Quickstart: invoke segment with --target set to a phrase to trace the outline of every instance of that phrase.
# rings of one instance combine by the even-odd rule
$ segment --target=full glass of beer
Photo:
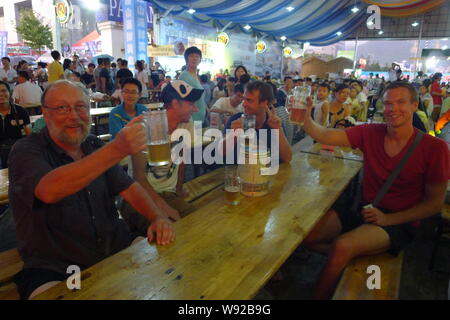
[[[225,191],[224,195],[225,199],[225,202],[231,205],[238,205],[240,202],[240,181],[238,173],[238,165],[225,165],[225,185],[224,187]]]
[[[301,125],[301,127],[304,123],[306,112],[307,98],[310,94],[310,89],[307,85],[303,87],[296,87],[293,92],[293,94],[287,97],[286,102],[287,107],[290,109],[290,122],[294,124]]]
[[[168,131],[168,127],[167,114],[165,109],[160,109],[156,110],[150,110],[143,114],[147,139],[147,159],[150,166],[160,166],[169,164],[171,155],[170,142]]]

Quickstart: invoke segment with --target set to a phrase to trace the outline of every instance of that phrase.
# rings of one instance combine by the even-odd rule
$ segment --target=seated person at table
[[[351,115],[351,106],[347,103],[350,93],[350,89],[347,85],[341,84],[336,89],[335,96],[335,100],[330,103],[328,118],[328,127],[333,129],[337,122],[341,120],[346,118]]]
[[[234,86],[232,95],[228,97],[222,97],[217,100],[211,108],[211,112],[224,113],[234,114],[243,112],[242,102],[243,100],[244,88],[240,83]]]
[[[133,172],[133,176],[144,188],[160,208],[175,220],[185,216],[195,210],[191,205],[182,199],[184,196],[183,186],[185,165],[184,162],[178,165],[170,161],[169,164],[161,166],[147,166],[147,156],[143,152],[132,155]],[[173,133],[176,129],[185,129],[189,130],[193,139],[190,120],[192,113],[197,111],[195,102],[201,97],[203,90],[194,88],[181,80],[175,80],[165,86],[161,93],[161,98],[164,103],[164,107],[167,111],[168,127],[169,135]],[[138,214],[125,202],[124,205],[120,211],[123,218],[129,225],[131,230],[140,233],[144,233],[150,222],[144,217]]]
[[[328,122],[328,117],[330,105],[328,101],[329,91],[330,93],[330,88],[328,84],[321,83],[318,87],[317,92],[317,101],[313,109],[314,110],[313,115],[314,120],[318,123],[324,126],[327,126]]]
[[[26,110],[20,106],[13,104],[10,98],[10,90],[9,86],[6,82],[0,81],[0,115],[2,119],[0,123],[0,152],[1,168],[7,168],[7,161],[10,150],[14,143],[24,136],[31,134],[30,118]]]
[[[350,260],[358,256],[375,254],[388,251],[395,255],[412,241],[421,220],[438,213],[442,206],[450,173],[450,155],[446,143],[440,139],[425,134],[415,151],[376,208],[362,208],[372,203],[387,178],[413,142],[419,131],[412,126],[412,118],[418,104],[417,92],[411,84],[401,82],[388,85],[380,97],[384,100],[386,124],[367,124],[345,129],[327,129],[318,125],[307,116],[304,127],[307,133],[314,139],[323,144],[359,148],[364,154],[364,171],[362,200],[356,213],[351,210],[352,204],[336,207],[326,213],[322,219],[305,239],[304,243],[307,247],[328,254],[328,259],[316,286],[314,299],[326,299],[330,298],[341,273]]]
[[[40,102],[42,94],[42,89],[36,84],[29,82],[30,78],[28,72],[22,71],[18,71],[18,85],[16,85],[13,91],[12,97],[17,104],[22,105],[34,105],[39,106],[41,102]]]
[[[269,108],[269,104],[271,104],[274,99],[272,87],[268,84],[261,81],[255,81],[248,83],[245,92],[243,105],[245,114],[251,115],[255,115],[256,119],[255,127],[257,135],[257,139],[259,139],[259,129],[267,129],[267,147],[271,148],[271,129],[275,129],[279,138],[279,145],[278,143],[280,161],[285,162],[290,162],[292,158],[292,151],[288,141],[282,128],[282,122],[279,116],[277,116],[275,108]],[[227,124],[225,125],[225,129],[243,129],[244,124],[243,113],[237,113],[229,118]],[[235,145],[235,160],[237,155],[236,149],[238,141],[237,137],[233,135],[227,135],[220,143],[224,146],[219,150],[226,150],[226,144]]]
[[[87,268],[141,240],[137,235],[131,233],[125,222],[120,219],[114,203],[114,197],[119,194],[153,222],[147,231],[148,242],[155,240],[158,245],[166,245],[173,241],[175,237],[172,225],[165,214],[161,212],[140,185],[125,174],[122,168],[116,165],[124,156],[140,152],[146,148],[146,141],[144,129],[138,118],[130,123],[118,133],[113,141],[105,145],[97,138],[89,134],[91,119],[89,112],[89,100],[83,90],[66,80],[53,82],[46,90],[42,99],[43,113],[47,126],[39,133],[31,135],[15,144],[9,158],[9,198],[15,223],[19,251],[24,263],[23,269],[15,278],[21,298],[27,299],[47,289],[68,277],[67,268],[71,265],[76,265],[83,269]]]
[[[122,80],[121,87],[121,93],[123,96],[124,101],[113,109],[111,111],[109,117],[109,131],[113,139],[120,130],[124,127],[134,118],[138,116],[147,111],[147,108],[141,104],[137,104],[142,90],[142,86],[140,81],[136,79],[132,78],[126,78]]]

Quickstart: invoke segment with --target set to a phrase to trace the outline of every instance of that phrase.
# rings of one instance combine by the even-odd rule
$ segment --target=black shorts
[[[386,226],[379,226],[388,233],[391,244],[391,248],[387,251],[395,256],[410,243],[413,241],[417,233],[417,229],[409,224],[400,224],[402,225]],[[336,205],[332,208],[336,211],[342,225],[342,233],[348,232],[364,224],[365,224],[361,211],[362,211],[362,206],[359,207],[358,213],[352,212],[351,208],[351,204],[347,203],[347,204]],[[381,212],[388,214],[393,212],[386,209],[378,208]]]
[[[28,299],[32,292],[42,285],[49,282],[56,281],[63,281],[68,278],[70,274],[65,275],[48,269],[32,268],[27,268],[22,270],[17,274],[15,275],[14,280],[17,286],[19,294],[21,299],[24,300]]]

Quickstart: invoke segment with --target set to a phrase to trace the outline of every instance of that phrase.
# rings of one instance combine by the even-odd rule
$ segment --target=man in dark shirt
[[[147,148],[144,128],[139,122],[143,117],[137,117],[118,133],[115,139],[104,146],[98,138],[88,135],[91,119],[89,111],[89,101],[83,90],[70,82],[64,80],[56,82],[48,87],[42,98],[43,115],[47,126],[41,132],[22,139],[14,145],[9,159],[10,203],[14,218],[19,251],[24,261],[24,268],[15,278],[22,299],[31,298],[68,277],[68,267],[76,266],[83,270],[94,264],[142,239],[132,235],[125,223],[120,219],[114,203],[114,198],[118,193],[139,212],[152,222],[147,231],[148,242],[155,240],[160,245],[166,245],[175,239],[171,223],[139,184],[126,175],[122,168],[116,165],[125,156],[139,152]]]
[[[89,89],[94,89],[96,85],[94,77],[95,64],[91,63],[89,63],[87,71],[81,75],[81,82]]]
[[[133,78],[133,74],[128,68],[128,61],[123,59],[122,59],[119,64],[119,70],[117,71],[116,78],[116,85],[117,83],[119,85],[115,87],[120,87],[120,82],[122,79],[129,78]]]
[[[99,91],[108,95],[110,95],[113,93],[114,89],[110,68],[111,68],[111,63],[109,59],[104,59],[102,63],[102,68],[99,75],[100,81],[100,86]]]

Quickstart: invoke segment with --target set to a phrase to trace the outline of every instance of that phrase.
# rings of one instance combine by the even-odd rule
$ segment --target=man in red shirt
[[[350,204],[329,210],[304,241],[307,247],[328,254],[328,259],[316,285],[314,299],[327,299],[331,297],[340,275],[350,260],[358,256],[375,254],[388,251],[395,255],[413,240],[418,222],[439,212],[443,204],[448,180],[450,176],[450,158],[448,146],[443,140],[424,134],[420,143],[377,207],[364,209],[363,206],[372,203],[385,181],[412,144],[418,131],[412,124],[413,114],[418,108],[418,93],[410,83],[397,82],[389,84],[381,96],[385,106],[385,124],[368,124],[345,129],[327,129],[314,122],[307,111],[304,129],[313,139],[323,144],[359,148],[364,154],[364,174],[362,199],[357,213],[352,213]],[[310,100],[308,108],[313,108]]]
[[[442,77],[442,73],[435,73],[432,78],[431,90],[430,90],[433,100],[433,106],[434,106],[431,117],[435,123],[438,119],[440,115],[441,108],[442,102],[442,91],[440,86],[440,82]]]

